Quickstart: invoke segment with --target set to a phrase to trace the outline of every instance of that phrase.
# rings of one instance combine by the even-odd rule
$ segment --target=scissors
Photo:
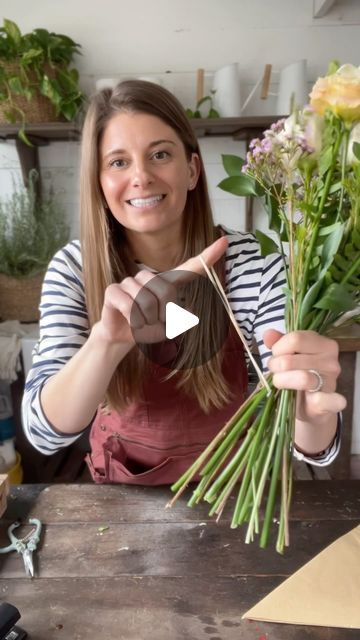
[[[23,538],[17,538],[13,532],[21,523],[17,521],[10,525],[7,531],[11,544],[0,549],[0,554],[2,554],[15,550],[22,555],[26,575],[32,578],[34,576],[33,553],[36,549],[38,542],[39,544],[42,525],[40,520],[36,518],[30,518],[28,522],[35,527]]]

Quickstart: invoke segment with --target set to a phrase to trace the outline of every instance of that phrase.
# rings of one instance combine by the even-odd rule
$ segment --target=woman
[[[191,274],[204,274],[199,253],[208,266],[214,265],[225,285],[232,309],[250,345],[254,336],[264,363],[271,370],[276,387],[298,390],[296,437],[297,455],[317,464],[330,463],[338,449],[337,413],[345,407],[345,399],[335,392],[339,368],[336,342],[309,331],[282,335],[284,310],[282,262],[278,256],[262,259],[254,236],[215,227],[212,218],[199,146],[182,106],[166,89],[146,81],[129,80],[97,94],[92,100],[84,124],[81,161],[81,245],[73,241],[53,258],[45,278],[41,304],[40,339],[26,386],[23,404],[23,422],[28,438],[41,452],[49,454],[72,442],[91,424],[91,453],[87,459],[94,481],[157,484],[174,482],[235,411],[247,390],[246,364],[240,341],[231,331],[211,359],[199,361],[195,356],[204,345],[217,343],[224,319],[203,284],[205,279]],[[185,286],[184,301],[204,310],[196,333],[189,331],[177,342],[163,340],[166,303],[175,299]]]

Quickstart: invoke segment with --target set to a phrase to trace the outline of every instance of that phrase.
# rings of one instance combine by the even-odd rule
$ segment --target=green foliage
[[[37,92],[48,99],[55,107],[56,113],[71,121],[76,117],[84,102],[84,95],[78,86],[78,70],[69,68],[75,54],[80,54],[80,45],[76,43],[66,35],[53,33],[45,29],[36,29],[27,34],[22,34],[18,26],[13,22],[5,18],[0,31],[0,104],[4,107],[6,119],[11,123],[21,121],[22,125],[21,132],[22,139],[29,144],[25,131],[26,117],[24,112],[16,103],[16,96],[22,96],[30,102]]]
[[[241,196],[256,196],[258,197],[264,195],[264,191],[256,180],[253,177],[241,172],[245,161],[236,155],[227,154],[222,155],[223,166],[229,177],[221,181],[217,186],[221,189],[234,195]]]
[[[256,230],[255,234],[260,246],[261,255],[264,257],[271,254],[279,252],[279,248],[275,241],[271,238],[259,230]]]
[[[242,168],[246,162],[242,158],[231,154],[224,154],[221,156],[224,168],[228,176],[238,176],[242,175]]]
[[[211,91],[211,95],[204,97],[198,101],[196,105],[194,110],[187,108],[186,111],[187,116],[191,119],[197,118],[219,118],[220,116],[217,110],[213,108],[213,95],[216,91]],[[205,105],[205,103],[208,108],[208,112],[204,112],[204,110],[199,109]]]
[[[69,226],[66,221],[64,211],[51,191],[40,203],[36,198],[35,183],[38,177],[34,169],[29,176],[29,187],[27,188],[14,181],[12,195],[0,201],[0,272],[15,277],[24,277],[34,275],[45,270],[51,258],[69,239]]]
[[[356,158],[360,161],[360,143],[356,142],[354,142],[353,145],[353,152]]]

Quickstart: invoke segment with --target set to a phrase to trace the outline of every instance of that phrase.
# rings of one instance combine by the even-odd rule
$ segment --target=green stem
[[[341,185],[340,196],[339,200],[336,221],[340,218],[341,214],[344,195],[344,184],[346,169],[346,164],[348,147],[350,134],[350,129],[345,128],[344,136],[342,153],[341,168]]]
[[[212,507],[209,513],[210,516],[216,513],[219,515],[221,515],[227,500],[239,478],[242,473],[244,468],[247,463],[247,460],[252,450],[248,448],[243,455],[241,461],[239,461],[232,475],[229,479],[216,501]]]
[[[209,444],[203,452],[175,483],[170,487],[172,491],[177,493],[168,505],[172,506],[177,499],[186,488],[189,483],[200,469],[211,453],[216,447],[225,437],[229,429],[231,429],[243,412],[252,404],[258,393],[263,392],[265,395],[267,390],[263,389],[258,390],[256,389],[246,400]]]
[[[289,545],[289,515],[290,497],[292,477],[292,466],[291,462],[292,452],[292,445],[290,448],[290,443],[292,444],[294,436],[292,430],[295,420],[292,419],[292,415],[295,419],[295,394],[291,393],[289,401],[288,414],[289,418],[287,422],[287,426],[284,443],[282,457],[282,470],[281,493],[280,515],[278,536],[277,538],[276,549],[278,553],[283,553],[284,547]]]
[[[265,548],[268,542],[270,527],[272,521],[279,477],[279,471],[283,452],[284,444],[286,440],[286,428],[288,417],[289,400],[291,391],[284,389],[280,395],[279,418],[279,432],[277,435],[277,440],[274,461],[271,476],[270,485],[262,531],[260,539],[260,547]]]
[[[340,284],[345,284],[354,274],[358,274],[360,269],[360,253],[358,257],[356,260],[350,269],[349,269],[340,282]]]
[[[209,502],[213,502],[218,492],[222,487],[228,480],[231,475],[237,470],[238,466],[246,454],[254,437],[254,431],[249,430],[244,441],[241,443],[240,447],[231,460],[215,481],[204,497],[205,501]]]
[[[268,434],[265,434],[263,441],[260,445],[257,457],[252,469],[253,475],[252,485],[244,488],[244,499],[238,500],[239,506],[234,515],[231,525],[231,528],[235,528],[250,519],[252,506],[255,501],[256,492],[256,488],[263,470],[265,461],[267,457],[269,449],[269,439]],[[254,484],[255,486],[255,492],[254,489]]]
[[[201,472],[203,476],[198,486],[193,493],[193,497],[189,500],[188,506],[192,506],[203,498],[209,502],[213,502],[217,498],[215,494],[210,496],[206,493],[208,486],[212,483],[218,483],[219,479],[222,475],[218,476],[218,472],[223,468],[229,454],[238,441],[235,433],[235,437],[228,447],[223,452],[222,456],[218,458],[215,466],[212,466],[211,470],[206,475]],[[244,448],[242,443],[239,450],[242,455],[245,453]],[[225,468],[226,472],[228,469],[229,465],[232,465],[233,458]],[[210,492],[211,494],[213,487],[211,487]],[[240,460],[241,456],[237,459]]]
[[[267,455],[260,479],[253,505],[245,541],[246,543],[250,542],[255,519],[257,517],[257,513],[263,494],[268,477],[269,471],[273,457],[274,450],[277,444],[279,436],[279,430],[281,425],[282,413],[281,408],[284,396],[281,393],[280,398],[280,405],[279,410],[276,416],[275,423],[272,428],[270,443]]]
[[[225,438],[215,453],[207,463],[202,471],[202,475],[207,475],[211,470],[221,456],[223,452],[234,439],[238,438],[247,425],[248,420],[253,414],[256,408],[267,394],[267,390],[263,387],[257,392],[248,408],[244,412],[239,419],[230,432]]]
[[[310,269],[310,265],[314,254],[314,248],[317,240],[319,229],[319,224],[329,192],[331,185],[335,164],[342,138],[341,131],[338,131],[337,139],[334,146],[333,150],[332,163],[328,171],[325,182],[323,193],[320,202],[318,210],[315,217],[313,230],[307,252],[307,255],[303,271],[301,275],[302,282],[302,286],[298,303],[298,314],[300,313],[301,303],[307,290],[308,282],[308,273]],[[297,326],[299,321],[297,317]]]
[[[244,476],[242,480],[240,489],[234,511],[231,526],[233,528],[239,525],[239,515],[242,509],[244,497],[250,482],[254,463],[259,454],[258,448],[260,443],[263,438],[263,434],[265,429],[268,424],[269,417],[275,400],[274,391],[267,399],[265,406],[259,417],[260,419],[259,425],[256,436],[253,443],[251,453]]]

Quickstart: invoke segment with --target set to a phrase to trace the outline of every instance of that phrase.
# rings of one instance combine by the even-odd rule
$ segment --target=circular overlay
[[[189,271],[173,270],[155,276],[140,290],[134,301],[131,313],[130,322],[134,339],[138,347],[151,362],[171,370],[185,370],[203,365],[213,358],[222,348],[228,336],[230,320],[219,295],[208,278]],[[145,326],[138,328],[144,317],[148,320]],[[197,322],[196,316],[199,322],[187,330],[186,325]],[[167,307],[168,302],[173,304]]]

